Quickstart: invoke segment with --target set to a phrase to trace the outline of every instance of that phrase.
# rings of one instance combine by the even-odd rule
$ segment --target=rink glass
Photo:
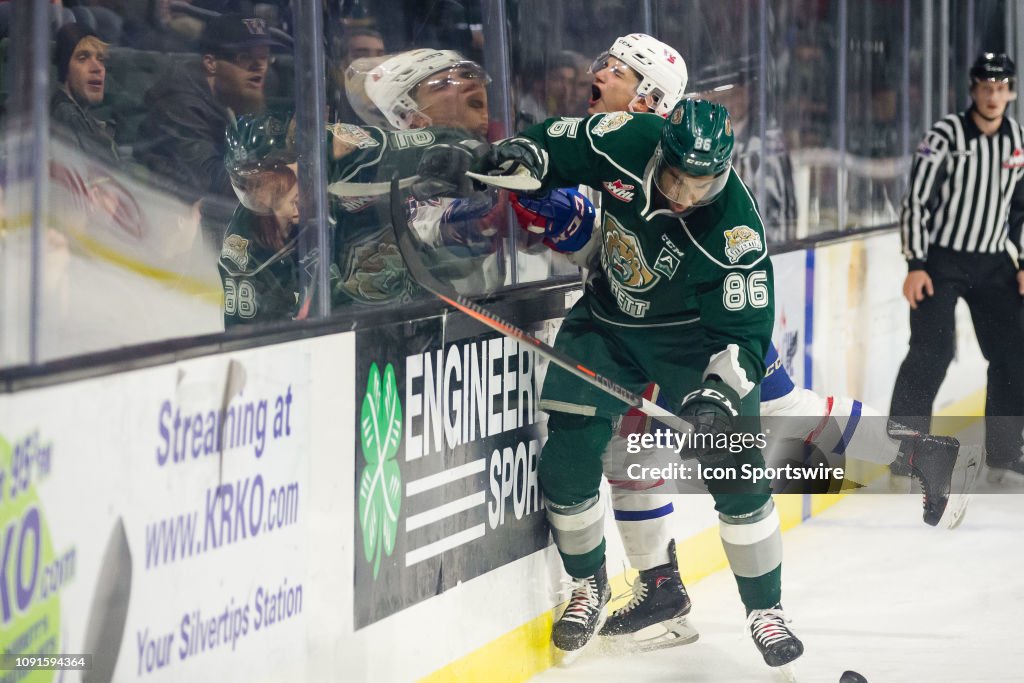
[[[329,292],[350,263],[338,263],[333,249],[335,200],[326,192],[330,167],[320,149],[325,125],[360,122],[344,93],[344,71],[355,58],[375,58],[415,46],[457,50],[487,71],[487,140],[496,141],[549,116],[584,116],[591,93],[590,65],[620,34],[647,32],[677,48],[689,64],[690,92],[726,99],[739,132],[736,165],[758,201],[774,253],[797,241],[895,224],[911,156],[923,131],[939,116],[967,106],[967,66],[982,47],[1024,55],[1024,41],[1017,30],[1023,9],[1005,0],[952,3],[947,0],[840,0],[824,3],[801,0],[673,0],[624,3],[607,0],[467,0],[460,4],[434,4],[411,13],[397,0],[325,2],[323,14],[297,3],[293,13],[281,3],[258,3],[260,17],[288,46],[271,48],[268,60],[241,59],[247,48],[216,56],[221,70],[237,78],[233,111],[245,110],[258,90],[264,106],[295,115],[301,238],[291,258],[307,269],[304,282],[315,292],[302,319],[234,327],[231,338],[297,326],[325,317],[351,322],[369,313],[364,305],[340,304]],[[163,3],[118,3],[122,16],[102,5],[63,8],[46,3],[6,3],[0,23],[0,98],[3,126],[0,334],[0,367],[26,366],[124,347],[168,342],[181,349],[224,333],[224,306],[245,304],[219,270],[225,230],[238,201],[215,188],[197,192],[181,184],[199,165],[157,167],[144,161],[146,148],[168,143],[140,135],[148,90],[171,79],[172,68],[203,65],[198,39],[208,11]],[[109,125],[120,159],[116,164],[98,158],[47,116],[57,82],[51,53],[56,27],[74,21],[90,26],[109,47],[103,102],[89,113]],[[575,268],[529,246],[507,212],[504,227],[487,226],[501,243],[491,262],[498,276],[491,290],[527,283],[574,280]],[[398,266],[384,243],[380,249],[358,251],[364,270],[376,275]],[[390,311],[399,319],[416,296],[378,302],[371,314]],[[772,195],[787,187],[789,207],[779,208]]]

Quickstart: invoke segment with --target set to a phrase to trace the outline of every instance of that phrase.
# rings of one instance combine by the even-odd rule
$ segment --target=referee
[[[1021,125],[1003,114],[1015,96],[1015,65],[1006,54],[982,53],[970,69],[972,106],[962,113],[948,115],[934,124],[918,148],[900,218],[903,250],[909,269],[902,291],[910,306],[911,345],[896,379],[890,413],[909,427],[927,432],[934,400],[954,354],[956,299],[963,298],[969,307],[980,347],[989,364],[986,401],[986,456],[990,481],[1000,481],[1009,473],[1023,474],[1021,420],[995,416],[1019,416],[1024,414],[1024,333],[1021,316],[1024,278],[1008,247],[1021,254],[1024,215],[1024,137]]]

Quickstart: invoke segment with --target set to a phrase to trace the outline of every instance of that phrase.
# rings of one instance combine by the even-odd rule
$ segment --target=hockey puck
[[[845,671],[840,678],[840,683],[867,683],[867,679],[860,674],[854,671]]]

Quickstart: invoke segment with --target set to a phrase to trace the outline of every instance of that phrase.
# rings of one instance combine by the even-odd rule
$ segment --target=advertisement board
[[[0,653],[88,653],[94,656],[92,669],[82,672],[0,671],[0,680],[57,681],[155,680],[283,680],[302,670],[305,657],[307,514],[310,367],[308,355],[287,346],[192,361],[0,397]]]
[[[360,628],[546,547],[549,541],[537,476],[537,465],[543,438],[543,417],[536,407],[542,380],[539,359],[531,349],[490,331],[460,338],[445,337],[444,319],[433,318],[357,333],[355,493],[355,628]]]

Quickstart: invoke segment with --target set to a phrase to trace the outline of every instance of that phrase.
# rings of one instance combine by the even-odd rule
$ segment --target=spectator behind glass
[[[529,77],[523,79],[524,93],[519,103],[519,119],[522,126],[531,125],[543,121],[550,116],[567,115],[562,113],[578,110],[574,103],[576,93],[577,63],[571,52],[564,51],[552,56],[543,69],[537,64],[527,70],[535,74],[543,72],[543,78]]]
[[[769,241],[779,243],[795,233],[797,218],[797,205],[792,164],[781,129],[771,112],[774,108],[769,101],[764,132],[759,129],[759,123],[754,109],[759,99],[760,76],[757,57],[750,55],[733,60],[720,59],[702,69],[695,85],[695,91],[703,98],[723,104],[730,113],[735,139],[733,154],[733,167],[758,201],[761,214]],[[771,74],[770,67],[764,73]]]
[[[382,35],[376,30],[368,28],[354,28],[346,30],[342,36],[338,50],[339,58],[336,64],[331,67],[330,72],[331,78],[328,96],[332,111],[331,119],[352,123],[358,123],[359,119],[345,95],[345,72],[355,59],[379,59],[385,55],[385,47]]]
[[[234,197],[223,161],[226,148],[224,131],[239,115],[263,112],[265,105],[264,89],[270,58],[270,49],[282,46],[269,32],[263,19],[233,15],[223,15],[208,21],[201,40],[202,61],[179,64],[166,79],[150,89],[145,98],[148,113],[140,125],[135,157],[151,169],[182,184],[186,199],[192,201],[206,194]]]
[[[52,120],[71,143],[92,157],[111,163],[120,161],[115,142],[106,123],[93,116],[92,109],[102,103],[105,89],[107,44],[101,41],[91,29],[76,23],[65,24],[57,33],[54,60],[56,64],[58,87],[51,98],[50,109]]]

